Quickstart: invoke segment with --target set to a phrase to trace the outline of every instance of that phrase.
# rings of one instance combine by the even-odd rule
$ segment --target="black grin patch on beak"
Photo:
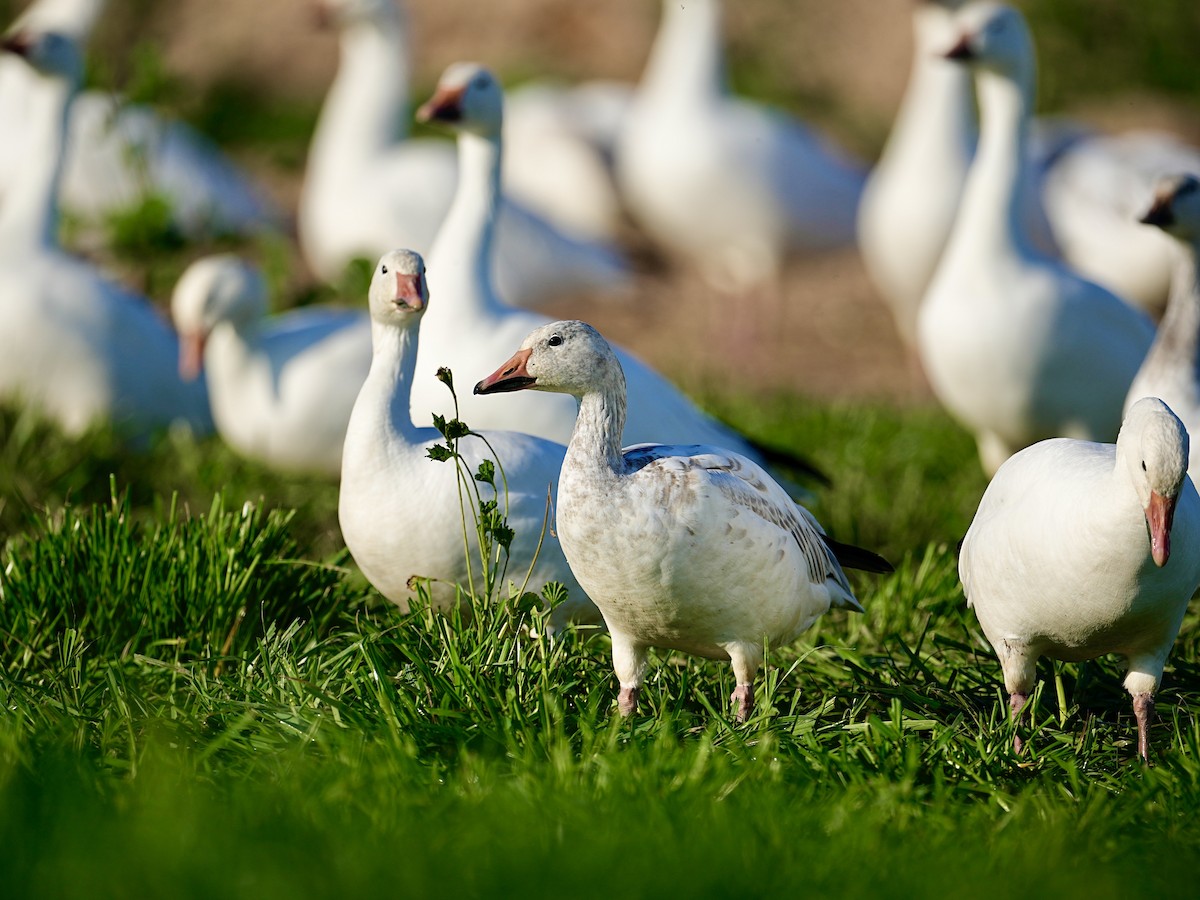
[[[473,393],[477,395],[518,391],[536,384],[536,378],[527,376],[518,376],[505,379],[486,387],[481,380],[475,385]]]

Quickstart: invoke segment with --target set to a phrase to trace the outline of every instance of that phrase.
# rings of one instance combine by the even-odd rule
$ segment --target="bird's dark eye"
[[[548,345],[553,347],[560,346],[563,342],[563,337],[559,334],[553,334],[548,340]]]
[[[387,274],[388,270],[387,266],[382,264],[381,269],[381,273],[383,274]]]
[[[1144,460],[1141,462],[1141,466],[1144,472],[1148,471],[1147,468],[1146,462]]]

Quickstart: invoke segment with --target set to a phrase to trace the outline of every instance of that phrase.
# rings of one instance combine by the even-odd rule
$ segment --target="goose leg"
[[[620,684],[620,690],[618,696],[618,709],[622,716],[632,715],[636,710],[641,683],[643,679],[647,663],[647,648],[637,643],[624,634],[611,632],[613,665]]]
[[[754,708],[754,696],[753,681],[762,661],[763,651],[759,645],[747,643],[730,644],[725,648],[729,653],[737,684],[731,696],[731,700],[736,706],[735,716],[738,723],[743,723],[748,719]]]
[[[1009,703],[1014,729],[1013,748],[1016,753],[1023,751],[1024,743],[1019,734],[1019,728],[1023,713],[1036,679],[1036,654],[1031,654],[1026,644],[1013,640],[1003,639],[992,643],[1003,668],[1005,687],[1009,694]]]
[[[1011,717],[1015,725],[1019,727],[1022,712],[1028,700],[1028,694],[1021,692],[1011,692],[1009,699]],[[1023,748],[1023,742],[1018,732],[1014,729],[1013,746],[1014,752],[1019,754]]]
[[[1154,715],[1154,695],[1149,692],[1141,692],[1133,695],[1133,705],[1138,727],[1138,752],[1141,759],[1148,765],[1150,764],[1149,749],[1149,727]]]

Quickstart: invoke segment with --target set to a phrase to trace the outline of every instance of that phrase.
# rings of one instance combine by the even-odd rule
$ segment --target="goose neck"
[[[1167,307],[1145,364],[1149,368],[1159,361],[1171,360],[1189,367],[1196,377],[1200,377],[1200,284],[1198,278],[1197,253],[1200,253],[1200,246],[1179,247]]]
[[[977,74],[977,88],[980,111],[980,129],[978,149],[968,179],[955,232],[972,235],[972,240],[1022,253],[1030,253],[1030,243],[1021,230],[1020,203],[1026,177],[1025,151],[1032,96],[1032,79],[1012,79],[986,70]]]
[[[920,140],[926,153],[932,139],[938,139],[963,158],[967,158],[973,150],[975,138],[975,117],[971,72],[960,63],[946,59],[943,54],[953,44],[957,29],[949,11],[935,4],[922,4],[914,11],[913,22],[914,51],[910,75],[896,118],[893,135],[911,136],[910,141]]]
[[[602,387],[584,394],[580,400],[578,416],[567,450],[567,460],[564,464],[583,471],[598,471],[619,476],[626,466],[621,451],[621,439],[626,417],[625,377],[618,371],[619,378],[612,379]]]
[[[416,373],[418,334],[416,327],[401,328],[382,324],[373,320],[371,324],[373,353],[371,365],[362,392],[372,399],[391,431],[410,442],[419,440],[419,431],[414,425],[410,408],[412,384]]]
[[[501,143],[497,136],[461,132],[458,137],[458,185],[450,208],[439,230],[431,251],[429,267],[436,280],[434,289],[447,298],[439,304],[443,312],[437,319],[444,322],[451,313],[456,317],[493,311],[499,304],[492,286],[493,238],[500,197]],[[443,290],[437,285],[445,285],[460,277],[470,278],[471,290]],[[474,305],[474,309],[457,308],[466,304]],[[455,304],[456,308],[450,309],[446,302]]]
[[[659,29],[653,43],[640,89],[651,94],[668,94],[679,100],[689,99],[700,102],[723,95],[726,91],[721,27],[721,10],[719,0],[689,0],[685,4],[675,0],[664,0]]]
[[[63,165],[67,117],[74,86],[61,79],[37,77],[29,104],[24,137],[23,168],[6,193],[4,203],[0,208],[0,239],[7,250],[32,246],[51,247],[57,245],[58,211],[56,198]]]

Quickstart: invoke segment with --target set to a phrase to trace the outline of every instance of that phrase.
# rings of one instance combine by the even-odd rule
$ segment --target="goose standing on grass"
[[[962,37],[949,56],[972,66],[976,76],[981,122],[980,140],[954,229],[918,317],[918,340],[922,363],[937,396],[946,408],[976,435],[983,467],[989,474],[1018,449],[1053,435],[1110,441],[1118,430],[1125,395],[1154,335],[1149,319],[1106,290],[1033,250],[1018,214],[1023,181],[1027,177],[1023,149],[1028,126],[1034,79],[1030,35],[1022,17],[1008,5],[979,2],[959,13]]]
[[[267,282],[256,267],[230,253],[198,259],[184,272],[176,286],[170,309],[181,341],[180,374],[194,380],[203,369],[217,431],[238,452],[279,469],[337,477],[340,472],[342,449],[352,408],[369,369],[372,355],[370,321],[362,312],[330,308],[304,308],[268,319]]]
[[[355,403],[345,441],[339,502],[339,519],[345,543],[367,579],[384,596],[405,610],[414,595],[413,578],[429,579],[430,598],[440,608],[449,608],[456,600],[455,585],[468,586],[472,568],[476,585],[480,579],[477,537],[471,527],[464,528],[460,492],[471,493],[453,463],[430,460],[428,450],[443,439],[435,429],[414,427],[408,398],[416,370],[418,327],[429,301],[423,261],[414,251],[396,250],[384,255],[375,268],[369,293],[373,354],[370,370]],[[468,483],[484,459],[499,462],[495,485],[507,485],[507,523],[515,532],[506,579],[519,586],[533,562],[528,589],[537,592],[549,581],[560,581],[568,587],[568,601],[555,609],[550,623],[556,627],[567,621],[599,622],[599,615],[574,579],[546,517],[565,451],[562,445],[514,432],[485,432],[461,438],[458,449],[469,471]],[[488,486],[476,484],[485,499],[497,499]],[[475,502],[468,496],[464,498],[468,523]],[[499,508],[504,512],[505,497],[502,489]]]
[[[60,187],[61,206],[86,222],[98,221],[110,213],[126,210],[151,197],[162,197],[169,204],[172,224],[189,239],[228,233],[249,234],[278,226],[281,217],[252,182],[208,140],[183,122],[164,118],[145,106],[125,103],[119,98],[101,91],[84,91],[75,98],[69,115],[66,157]],[[12,30],[55,31],[84,46],[107,0],[39,0],[26,9]],[[18,134],[26,128],[27,96],[33,88],[28,71],[0,58],[0,135]],[[0,204],[12,184],[11,176],[21,169],[16,156],[19,142],[0,141]]]
[[[339,27],[340,39],[339,69],[324,103],[312,141],[299,207],[298,229],[305,257],[313,271],[325,281],[336,282],[350,262],[359,257],[374,258],[398,245],[428,251],[454,196],[457,176],[454,150],[438,140],[405,140],[409,78],[405,16],[394,0],[321,0],[325,20]],[[502,294],[513,302],[529,303],[574,289],[612,289],[625,287],[630,273],[621,256],[612,248],[569,236],[507,197],[498,201],[501,219],[496,278]]]
[[[1143,224],[1155,226],[1179,242],[1175,274],[1167,307],[1153,344],[1129,391],[1126,401],[1126,412],[1141,397],[1158,397],[1170,406],[1192,435],[1200,428],[1200,276],[1197,269],[1200,256],[1200,179],[1193,175],[1181,175],[1161,180],[1155,200],[1142,219]],[[1193,445],[1188,461],[1188,471],[1194,481],[1200,475],[1200,446]]]
[[[1131,695],[1138,726],[1138,754],[1149,761],[1149,729],[1155,693],[1189,601],[1200,582],[1200,498],[1186,472],[1189,438],[1180,420],[1157,398],[1142,398],[1130,408],[1115,445],[1060,439],[1047,440],[1022,450],[1001,467],[987,489],[961,547],[959,570],[966,596],[1001,663],[1014,721],[1018,721],[1035,681],[1039,656],[1078,662],[1112,652],[1126,656],[1129,665],[1125,686]],[[568,495],[565,476],[559,496]]]
[[[174,334],[146,299],[121,289],[83,261],[64,252],[57,243],[57,187],[64,155],[64,137],[69,105],[84,68],[77,44],[58,33],[21,31],[0,40],[0,54],[18,55],[37,73],[21,140],[23,165],[0,209],[0,305],[5,325],[0,331],[0,395],[33,405],[71,434],[78,434],[96,422],[110,420],[135,437],[181,420],[200,433],[212,428],[204,384],[185,384],[177,374],[178,343]]]
[[[617,176],[622,195],[633,216],[656,242],[695,264],[712,284],[726,290],[741,290],[773,279],[789,251],[835,248],[854,241],[855,218],[865,171],[819,136],[776,111],[728,95],[723,75],[720,0],[663,0],[661,24],[617,145]]]
[[[455,201],[436,240],[430,263],[439,300],[426,317],[418,365],[419,376],[413,390],[413,416],[420,422],[433,411],[449,417],[455,412],[449,395],[431,374],[442,366],[460,374],[475,370],[480,359],[497,358],[518,344],[529,331],[552,320],[542,315],[504,305],[493,289],[490,275],[494,221],[499,189],[503,92],[490,72],[476,63],[452,64],[441,77],[435,95],[418,110],[418,118],[445,124],[457,130],[461,177]],[[617,351],[630,383],[631,404],[625,436],[631,443],[657,435],[673,441],[714,443],[729,446],[761,462],[764,453],[695,407],[681,392],[644,363]],[[564,443],[570,438],[576,409],[570,397],[538,398],[518,394],[486,401],[460,395],[459,406],[463,419],[474,427],[519,430]]]
[[[731,661],[737,681],[733,695],[738,721],[745,721],[754,707],[753,679],[762,662],[764,647],[790,642],[832,606],[862,611],[838,560],[885,572],[892,568],[876,555],[828,540],[816,520],[750,459],[714,446],[646,444],[620,449],[628,393],[620,361],[601,335],[583,322],[562,320],[535,329],[509,361],[475,386],[475,393],[486,394],[532,389],[571,395],[580,407],[559,480],[556,532],[575,576],[601,611],[612,638],[614,668],[620,682],[619,707],[622,714],[634,713],[651,646]]]

